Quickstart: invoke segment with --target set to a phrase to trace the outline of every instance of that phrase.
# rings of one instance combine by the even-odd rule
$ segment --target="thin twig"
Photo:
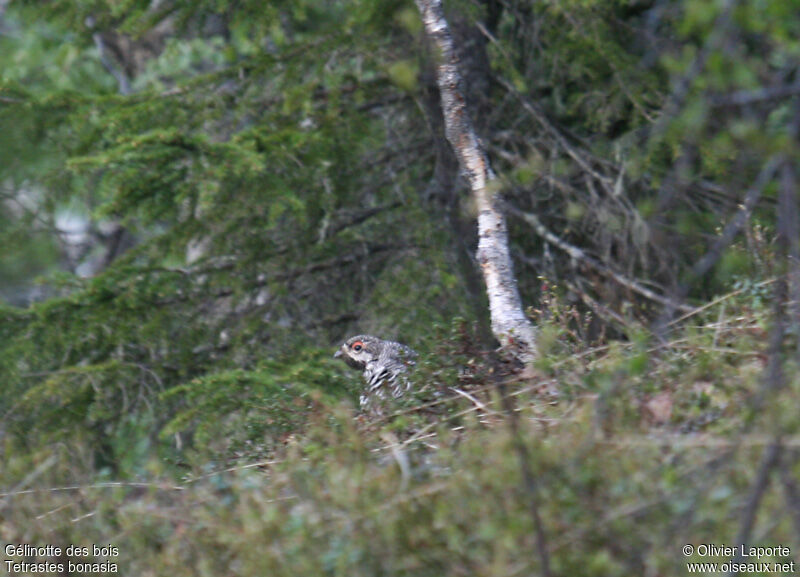
[[[794,82],[796,83],[767,87],[755,90],[743,90],[724,95],[719,95],[715,96],[710,99],[711,104],[715,106],[745,106],[762,102],[776,100],[781,100],[800,95],[800,82]]]
[[[739,295],[747,289],[742,288],[731,292],[721,296],[707,303],[696,308],[692,311],[681,316],[671,321],[667,326],[671,326],[677,324],[710,308],[724,301]],[[777,279],[773,278],[752,285],[759,288],[773,283]]]
[[[690,312],[695,309],[691,306],[678,303],[658,294],[637,282],[623,276],[589,255],[580,248],[565,241],[547,229],[541,221],[535,214],[523,211],[507,203],[504,207],[512,214],[526,221],[543,240],[565,252],[574,260],[582,262],[596,271],[609,277],[620,284],[648,299],[663,305],[673,307],[685,312]]]
[[[452,391],[463,397],[467,399],[471,402],[479,409],[486,413],[495,412],[489,410],[486,405],[470,394],[455,387],[449,387]]]
[[[743,558],[741,554],[743,547],[749,541],[759,506],[769,483],[769,477],[772,470],[779,462],[782,446],[780,438],[776,438],[770,445],[765,448],[761,465],[754,481],[745,507],[742,514],[740,528],[736,540],[736,549],[737,553],[732,563],[740,563]],[[734,573],[728,572],[729,577]]]

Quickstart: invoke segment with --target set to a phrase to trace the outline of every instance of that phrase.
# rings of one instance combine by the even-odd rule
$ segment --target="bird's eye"
[[[352,347],[354,351],[358,352],[362,350],[363,346],[361,342],[359,342],[361,341],[354,343]]]

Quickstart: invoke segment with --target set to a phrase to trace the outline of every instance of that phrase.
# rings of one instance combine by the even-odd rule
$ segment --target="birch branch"
[[[458,68],[458,61],[449,27],[444,15],[441,0],[416,0],[426,32],[438,52],[437,80],[441,96],[446,136],[456,154],[462,171],[468,180],[474,201],[478,209],[478,248],[476,256],[482,271],[489,301],[492,332],[502,346],[515,350],[523,360],[531,360],[535,355],[536,330],[524,312],[514,276],[505,217],[501,209],[498,192],[499,182],[490,165],[467,111],[462,78]]]

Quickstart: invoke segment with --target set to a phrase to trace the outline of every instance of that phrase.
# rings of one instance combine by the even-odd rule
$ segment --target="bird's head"
[[[340,358],[351,367],[360,370],[364,370],[368,362],[377,359],[380,355],[383,344],[382,340],[376,337],[369,335],[357,335],[346,340],[336,352],[333,358]]]

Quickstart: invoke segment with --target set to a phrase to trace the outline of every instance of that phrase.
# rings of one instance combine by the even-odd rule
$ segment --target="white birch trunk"
[[[446,135],[458,158],[462,170],[467,177],[478,212],[478,229],[479,239],[477,257],[486,285],[489,302],[492,331],[502,346],[518,352],[527,361],[535,355],[536,330],[523,311],[510,256],[505,218],[498,199],[499,183],[489,164],[466,108],[461,77],[451,35],[440,0],[416,0],[426,32],[438,52],[438,81],[442,102]]]

